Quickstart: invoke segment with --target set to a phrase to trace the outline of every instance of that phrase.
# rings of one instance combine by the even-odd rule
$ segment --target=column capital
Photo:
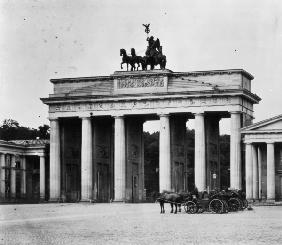
[[[57,117],[52,118],[54,117],[52,117],[47,118],[50,120],[48,121],[58,121],[60,119]]]
[[[266,141],[266,144],[269,145],[275,144],[275,141]]]
[[[193,116],[204,116],[205,113],[203,112],[198,112],[193,114],[195,115]]]
[[[159,117],[169,117],[171,115],[168,113],[161,113],[157,114]]]
[[[243,143],[247,144],[245,145],[252,145],[254,143],[252,142],[248,141]]]
[[[91,116],[83,116],[79,117],[80,119],[85,120],[91,120]]]
[[[118,115],[112,116],[116,119],[124,119],[125,115],[123,114],[119,114],[121,115]]]
[[[230,114],[242,114],[242,111],[229,111]]]

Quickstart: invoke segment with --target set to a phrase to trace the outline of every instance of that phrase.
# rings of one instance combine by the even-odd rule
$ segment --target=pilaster
[[[262,151],[261,146],[258,146],[258,197],[260,201],[262,197]]]
[[[85,117],[83,118],[82,119],[82,134],[81,155],[81,201],[88,201],[92,200],[93,180],[93,173],[92,152],[92,131],[91,118],[89,117]]]
[[[125,127],[124,116],[117,116],[115,117],[114,148],[114,186],[115,184],[114,193],[114,201],[119,202],[124,202],[125,200],[125,190],[126,182],[125,175],[126,177],[125,168],[126,157],[125,148]]]
[[[252,150],[252,144],[250,143],[246,143],[246,154],[245,159],[246,177],[246,197],[248,200],[252,200],[253,198],[253,173]]]
[[[165,191],[163,190],[171,191],[172,186],[171,185],[171,152],[170,131],[170,126],[169,115],[167,114],[161,114],[160,117],[160,134],[159,141],[160,139],[159,147],[160,145],[159,152],[159,184],[160,192]]]
[[[3,199],[5,198],[5,154],[1,153],[0,154],[0,198]]]
[[[270,142],[268,143],[267,144],[267,201],[275,201],[275,163],[274,146],[274,142]]]
[[[195,186],[197,187],[198,191],[202,191],[206,190],[206,153],[205,132],[205,126],[204,113],[197,113],[199,114],[195,114]]]
[[[239,112],[231,112],[231,124],[230,145],[230,187],[236,189],[242,189],[242,185],[241,156],[241,136],[240,132],[241,124],[241,113]]]
[[[11,198],[14,199],[16,198],[16,168],[15,170],[16,166],[15,155],[11,155],[11,167],[10,184],[10,190]]]
[[[21,167],[22,171],[21,182],[21,197],[24,198],[26,197],[26,156],[24,155],[22,155],[21,160]]]
[[[45,156],[43,155],[41,155],[39,156],[40,160],[40,200],[45,201]]]
[[[252,157],[253,173],[253,199],[256,200],[258,199],[258,160],[257,149],[255,145],[252,145]]]
[[[57,118],[55,119],[50,119],[50,201],[59,201],[61,197],[61,171],[60,150],[60,134],[59,119]]]

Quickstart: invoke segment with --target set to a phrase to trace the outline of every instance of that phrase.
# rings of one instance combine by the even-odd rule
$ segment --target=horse
[[[138,65],[137,70],[138,72],[138,69],[140,66],[141,63],[142,69],[142,70],[146,70],[147,68],[146,61],[145,57],[139,56],[137,56],[134,48],[131,48],[132,63],[134,64],[134,68],[136,63]]]
[[[123,66],[122,66],[125,62],[127,65],[127,72],[128,70],[128,64],[132,65],[131,66],[131,70],[132,72],[134,68],[135,71],[135,65],[134,65],[132,57],[127,55],[126,50],[124,49],[120,49],[120,56],[122,56],[121,69],[123,69]]]
[[[171,207],[171,213],[173,213],[173,208],[175,205],[175,209],[174,214],[177,214],[177,208],[179,208],[179,212],[181,212],[181,203],[187,198],[188,194],[188,193],[183,192],[179,193],[171,192],[167,191],[163,191],[157,199],[156,201],[160,203],[161,213],[165,213],[164,204],[165,203],[170,203]]]

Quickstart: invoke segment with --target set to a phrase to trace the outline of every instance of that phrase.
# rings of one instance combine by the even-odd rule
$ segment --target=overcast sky
[[[282,113],[282,1],[234,0],[199,1],[193,0],[175,1],[136,1],[132,0],[120,1],[99,1],[81,0],[77,1],[63,0],[59,1],[23,0],[11,1],[1,0],[0,5],[0,121],[9,118],[16,119],[22,126],[37,127],[43,124],[48,124],[48,108],[38,98],[47,97],[52,91],[51,78],[94,76],[99,75],[108,75],[119,69],[120,63],[119,48],[130,50],[133,46],[139,55],[144,55],[147,43],[143,23],[151,23],[151,34],[160,39],[163,51],[167,58],[167,68],[173,71],[189,71],[242,68],[251,73],[255,78],[252,83],[252,92],[258,94],[262,99],[259,105],[255,105],[255,122],[277,115]]]

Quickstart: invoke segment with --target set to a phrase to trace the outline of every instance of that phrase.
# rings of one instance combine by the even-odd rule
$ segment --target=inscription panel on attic
[[[50,105],[50,112],[56,112],[79,111],[97,111],[120,110],[143,109],[161,109],[165,108],[188,107],[215,106],[221,106],[236,105],[240,104],[240,99],[235,97],[228,97],[224,96],[225,97],[211,97],[209,98],[205,97],[199,98],[187,98],[165,99],[145,100],[135,101],[113,102],[102,102],[80,103],[76,104],[56,105]]]
[[[116,78],[114,81],[114,88],[116,93],[134,93],[132,94],[141,93],[146,93],[151,92],[149,93],[161,92],[165,92],[167,91],[167,87],[168,79],[166,76],[159,76],[155,77],[134,77]]]

